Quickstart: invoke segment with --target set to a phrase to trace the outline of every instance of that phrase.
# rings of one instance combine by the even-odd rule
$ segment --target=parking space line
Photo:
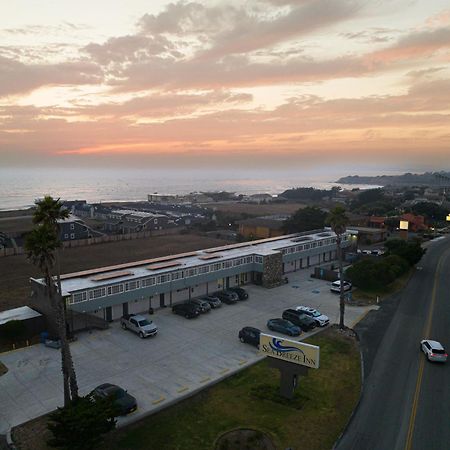
[[[184,386],[177,390],[178,393],[186,392],[185,391],[189,390],[189,387],[188,386]]]
[[[230,370],[229,368],[225,368],[218,373],[223,374],[224,374],[230,371]]]
[[[200,380],[200,383],[204,383],[211,380],[211,377],[207,376],[209,377],[206,377]]]
[[[240,367],[241,366],[247,363],[247,360],[240,360],[239,363]]]
[[[156,405],[166,400],[167,399],[163,396],[162,396],[158,399],[153,401],[152,404],[155,405]]]

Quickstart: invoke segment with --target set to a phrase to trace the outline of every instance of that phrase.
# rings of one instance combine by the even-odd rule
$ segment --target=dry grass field
[[[218,202],[216,203],[202,205],[208,208],[225,212],[239,214],[245,213],[256,216],[260,216],[278,214],[294,214],[298,209],[306,207],[306,205],[301,203],[282,203],[260,204]]]
[[[67,273],[99,267],[134,261],[218,246],[227,244],[227,241],[191,234],[161,236],[144,239],[128,240],[74,248],[68,248],[60,250],[61,268],[61,273]],[[0,258],[0,311],[20,306],[26,305],[30,294],[29,277],[40,276],[38,270],[28,261],[25,255],[19,255]]]

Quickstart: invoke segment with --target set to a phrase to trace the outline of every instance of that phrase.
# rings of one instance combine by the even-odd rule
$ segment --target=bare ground
[[[60,249],[61,273],[68,273],[100,267],[185,252],[211,247],[226,245],[226,241],[194,234],[175,235],[152,237],[144,239],[127,240],[73,248]],[[28,261],[26,255],[19,255],[0,258],[0,311],[26,305],[30,294],[29,278],[40,276],[39,270]]]

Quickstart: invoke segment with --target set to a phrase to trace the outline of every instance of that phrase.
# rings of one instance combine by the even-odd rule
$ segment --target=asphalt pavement
[[[450,450],[450,362],[443,364],[429,363],[419,349],[420,340],[426,338],[438,340],[449,350],[450,346],[450,239],[446,238],[430,244],[418,268],[402,292],[383,302],[379,310],[370,312],[355,328],[360,337],[364,359],[365,379],[360,403],[346,431],[336,448],[342,450]]]

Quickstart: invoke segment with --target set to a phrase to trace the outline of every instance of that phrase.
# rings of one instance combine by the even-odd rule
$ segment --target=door
[[[124,316],[128,314],[128,303],[126,302],[124,303],[123,304],[123,314]]]
[[[108,307],[106,308],[105,309],[105,318],[107,322],[111,322],[112,320],[112,307]]]
[[[160,307],[163,307],[161,308],[165,307],[165,295],[166,294],[162,293],[160,295]]]

